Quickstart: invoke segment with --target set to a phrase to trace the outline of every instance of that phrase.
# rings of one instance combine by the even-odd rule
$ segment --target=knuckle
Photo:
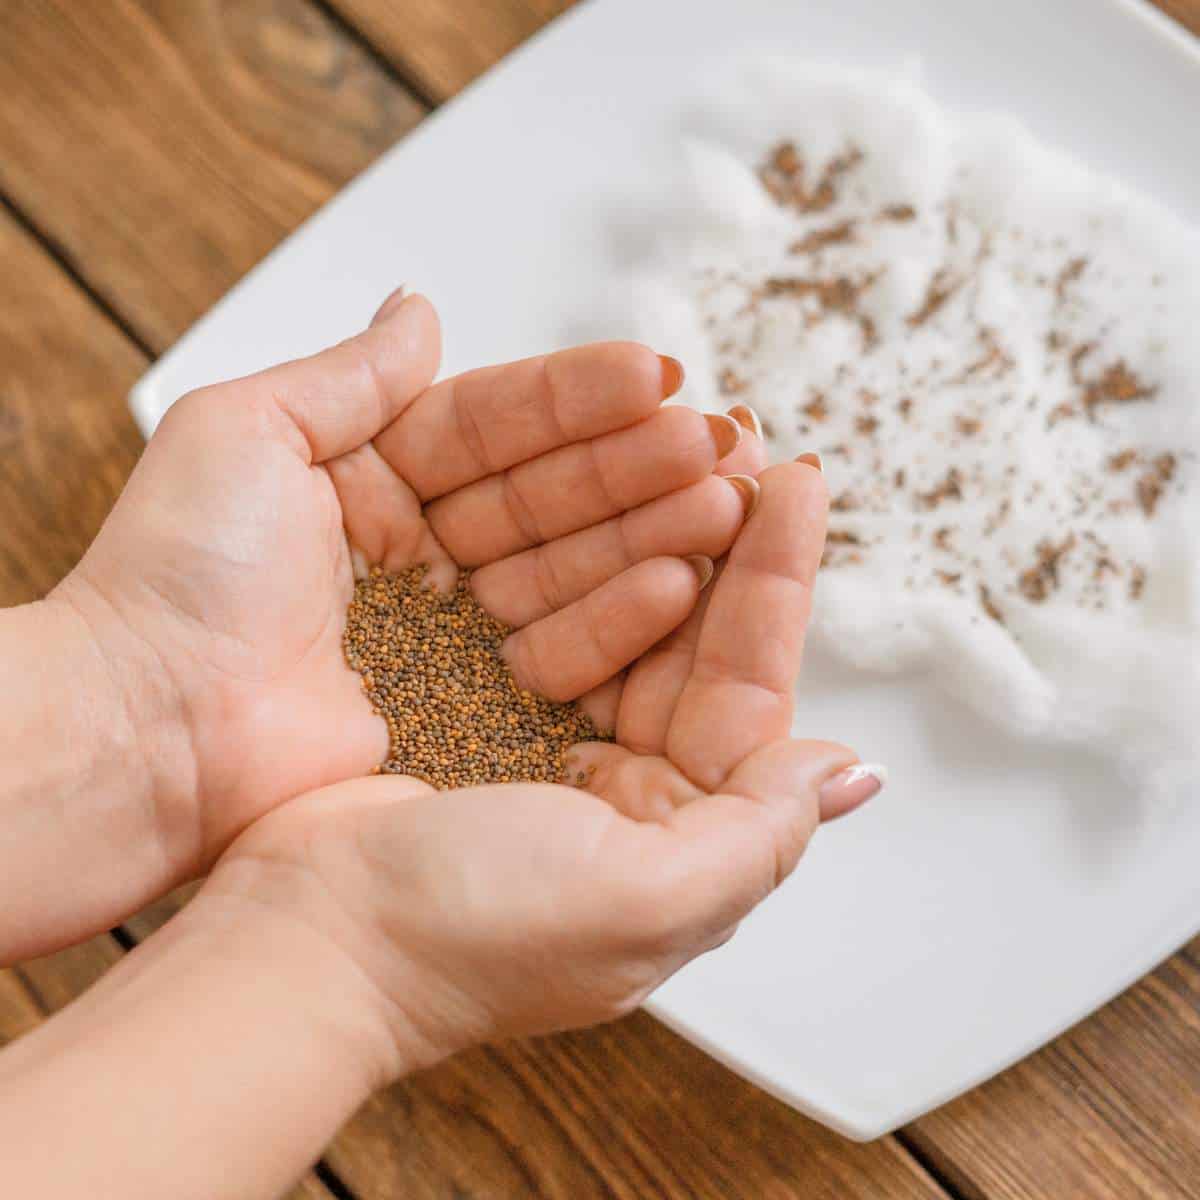
[[[638,531],[632,514],[638,510],[629,510],[620,514],[612,524],[611,535],[614,554],[620,570],[624,570],[640,561],[644,556],[640,551],[638,545]]]
[[[671,405],[664,408],[656,421],[662,422],[664,437],[674,459],[693,476],[698,477],[712,469],[716,459],[712,434],[702,414],[695,410],[677,405]]]
[[[565,606],[567,594],[560,578],[558,566],[555,561],[551,544],[537,547],[534,551],[534,577],[536,589],[546,613],[556,612]]]
[[[621,513],[626,507],[622,494],[623,490],[618,481],[610,455],[603,453],[603,444],[596,440],[588,442],[590,472],[601,510],[612,513]]]
[[[187,425],[201,418],[203,413],[210,413],[220,397],[220,385],[210,385],[191,390],[183,394],[170,406],[160,422],[160,428],[169,429],[177,425]]]
[[[452,386],[450,401],[458,434],[462,442],[466,447],[477,469],[486,474],[494,473],[487,450],[486,442],[467,393],[462,387]]]
[[[614,670],[625,665],[625,655],[622,651],[619,620],[614,619],[614,613],[601,596],[591,592],[580,604],[579,609],[582,631],[597,660]]]
[[[564,364],[560,355],[552,354],[542,358],[541,375],[540,402],[552,433],[562,445],[574,439],[564,415],[568,408],[566,399],[571,389],[569,378],[564,378]]]
[[[502,474],[502,495],[506,509],[515,528],[527,544],[538,544],[542,539],[535,513],[536,509],[524,496],[516,472],[510,470]]]
[[[662,365],[657,353],[644,344],[636,342],[619,342],[612,345],[623,362],[628,376],[626,387],[644,401],[644,407],[648,412],[659,405],[662,399]]]
[[[701,414],[695,410],[681,405],[666,405],[651,419],[659,435],[677,441],[682,444],[707,442],[709,438],[706,424]]]
[[[523,688],[554,701],[564,702],[572,697],[565,695],[562,685],[555,686],[555,676],[544,661],[546,646],[542,630],[535,624],[508,636],[503,646],[503,654],[516,680]]]

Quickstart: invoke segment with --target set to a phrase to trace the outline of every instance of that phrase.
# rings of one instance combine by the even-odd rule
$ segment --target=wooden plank
[[[1156,1200],[1200,1194],[1200,942],[1199,938],[1146,979],[1057,1041],[992,1081],[915,1123],[905,1132],[915,1146],[967,1197],[994,1200],[1025,1200],[1041,1196],[1086,1197],[1090,1200]]]
[[[15,969],[0,970],[0,1048],[33,1029],[42,1020],[42,1015],[24,982]]]
[[[77,561],[113,504],[143,445],[124,404],[126,390],[144,368],[145,360],[111,323],[99,317],[94,307],[4,210],[0,210],[0,371],[0,510],[4,515],[0,544],[0,606],[24,602],[44,595]]]
[[[139,942],[148,937],[185,906],[200,887],[200,883],[192,883],[179,888],[156,902],[124,923],[123,929]]]
[[[330,4],[374,46],[424,96],[436,104],[449,99],[500,58],[570,6],[574,0],[463,0],[452,4],[442,0],[328,0]],[[1200,0],[1153,0],[1162,9],[1192,31],[1200,34]]]
[[[1194,34],[1200,35],[1200,0],[1152,0],[1157,6]]]
[[[399,1085],[374,1099],[329,1148],[327,1159],[362,1200],[390,1197],[534,1197],[561,1200],[593,1195],[632,1200],[649,1196],[728,1200],[888,1197],[892,1200],[945,1196],[892,1138],[866,1146],[849,1143],[809,1121],[734,1075],[643,1013],[611,1026],[551,1038],[475,1050]]]
[[[945,1194],[893,1137],[863,1147],[850,1143],[806,1119],[738,1077],[643,1013],[612,1025],[549,1038],[475,1049],[375,1096],[332,1142],[324,1157],[360,1200],[391,1198],[526,1197],[567,1200],[584,1195],[633,1200],[650,1195],[693,1200],[789,1200],[848,1200],[885,1195],[891,1200],[945,1200]],[[126,924],[139,941],[170,919],[195,892],[194,884],[171,895]]]
[[[548,21],[569,7],[574,0],[433,0],[330,0],[331,6],[364,35],[421,94],[436,104],[450,98],[505,54],[523,42]]]
[[[107,934],[81,945],[0,973],[0,1047],[27,1033],[98,980],[122,954],[116,943]]]
[[[17,970],[45,1016],[53,1015],[93,985],[113,965],[123,957],[123,950],[110,935],[104,934],[78,945],[48,956],[21,964]]]
[[[853,1145],[800,1116],[736,1076],[643,1013],[614,1025],[553,1038],[478,1049],[404,1082],[374,1098],[332,1143],[324,1156],[360,1200],[389,1197],[541,1197],[568,1200],[581,1196],[611,1196],[631,1200],[648,1195],[717,1200],[887,1196],[899,1200],[944,1200],[944,1194],[893,1138],[865,1147]],[[126,924],[131,933],[143,939],[171,917],[195,890],[183,888]]]
[[[46,234],[83,278],[155,351],[166,347],[277,242],[423,115],[424,109],[356,44],[306,0],[264,0],[250,5],[215,0],[78,3],[73,0],[11,0],[0,7],[0,78],[4,78],[4,102],[0,106],[0,190]]]

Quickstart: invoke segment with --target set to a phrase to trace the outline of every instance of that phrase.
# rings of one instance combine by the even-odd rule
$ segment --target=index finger
[[[758,508],[742,530],[715,585],[697,639],[691,671],[675,709],[666,741],[667,756],[701,788],[714,791],[739,763],[760,746],[788,735],[792,719],[794,686],[799,671],[814,582],[823,549],[828,498],[822,473],[810,465],[795,463],[771,467],[759,476],[761,495]]]
[[[378,449],[391,466],[427,501],[559,447],[632,425],[655,411],[681,385],[683,374],[679,363],[636,343],[597,343],[494,367],[470,371],[430,387],[374,440]]]

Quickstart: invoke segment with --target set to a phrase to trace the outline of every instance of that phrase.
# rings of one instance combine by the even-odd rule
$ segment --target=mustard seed
[[[374,567],[367,579],[358,581],[348,610],[343,645],[348,664],[360,674],[366,699],[387,724],[390,751],[376,773],[411,775],[441,789],[514,781],[560,782],[571,777],[564,756],[579,741],[612,741],[611,736],[602,734],[578,705],[556,703],[519,687],[501,654],[501,645],[511,630],[476,603],[465,571],[452,594],[445,595],[423,585],[428,568],[419,565],[394,576]]]

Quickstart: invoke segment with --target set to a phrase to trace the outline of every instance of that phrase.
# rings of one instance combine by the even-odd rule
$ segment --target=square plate
[[[431,296],[443,315],[447,372],[537,352],[568,342],[592,318],[632,236],[620,191],[664,183],[688,107],[731,54],[757,50],[887,69],[916,56],[933,97],[953,110],[1007,109],[1041,138],[1146,191],[1188,221],[1200,223],[1200,178],[1190,154],[1200,102],[1200,46],[1155,11],[1131,0],[956,0],[843,0],[837,5],[769,0],[593,0],[552,25],[388,153],[265,260],[146,374],[130,401],[147,434],[173,399],[191,387],[314,350],[362,327],[385,294],[401,280]],[[1167,810],[1144,813],[1102,764],[1009,741],[913,678],[880,683],[810,660],[801,694],[798,728],[852,744],[893,767],[891,791],[864,813],[820,833],[796,876],[750,919],[729,946],[690,965],[656,994],[649,1008],[711,1053],[806,1113],[857,1139],[876,1137],[977,1083],[1042,1044],[1135,980],[1200,929],[1200,805],[1190,796]]]

